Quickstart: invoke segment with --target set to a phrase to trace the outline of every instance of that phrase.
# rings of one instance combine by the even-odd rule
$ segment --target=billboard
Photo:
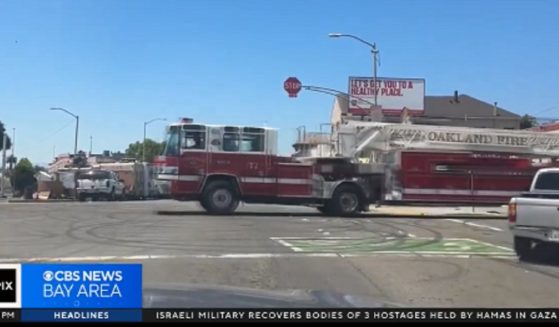
[[[382,77],[377,77],[377,85],[376,89],[377,95],[377,103],[384,114],[394,114],[399,115],[405,107],[411,113],[421,113],[424,109],[425,83],[425,79],[390,78]],[[375,94],[374,79],[371,77],[349,77],[349,104],[348,111],[353,114],[368,114],[375,100]]]

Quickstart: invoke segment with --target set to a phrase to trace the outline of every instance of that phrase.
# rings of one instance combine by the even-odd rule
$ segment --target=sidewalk
[[[435,218],[477,218],[500,219],[507,219],[507,206],[479,207],[464,206],[456,207],[431,207],[409,206],[399,206],[387,205],[379,207],[371,206],[370,209],[369,214],[377,215],[385,217]]]

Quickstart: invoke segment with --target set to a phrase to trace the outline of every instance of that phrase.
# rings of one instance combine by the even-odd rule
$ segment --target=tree
[[[539,125],[535,117],[534,117],[530,115],[526,114],[525,115],[521,117],[520,124],[520,129],[525,129],[538,126]]]
[[[24,192],[28,188],[33,187],[35,183],[34,172],[34,168],[31,162],[26,158],[22,158],[15,167],[12,176],[11,175],[12,181],[12,185],[14,185],[14,191],[16,191],[20,194]]]
[[[0,150],[4,150],[2,149],[3,145],[3,138],[5,134],[5,129],[3,124],[0,120]],[[8,136],[6,140],[6,146],[7,144],[6,150],[9,150],[11,147],[11,140]]]
[[[162,153],[165,145],[164,141],[160,143],[150,139],[146,139],[146,147],[145,145],[146,153],[146,158],[145,158],[147,162],[152,162],[154,158]],[[125,152],[127,157],[134,158],[138,160],[143,160],[143,142],[136,141],[138,142],[133,143],[129,145]]]

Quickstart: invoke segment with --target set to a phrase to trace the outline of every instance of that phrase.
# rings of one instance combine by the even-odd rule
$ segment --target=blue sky
[[[92,134],[94,152],[124,150],[128,144],[142,138],[143,122],[157,116],[173,120],[186,116],[202,122],[265,125],[280,128],[280,151],[290,153],[296,126],[307,125],[307,129],[318,129],[320,123],[328,122],[333,99],[320,93],[302,92],[297,100],[288,98],[281,87],[286,76],[298,76],[303,83],[346,90],[348,75],[371,75],[371,58],[367,47],[349,39],[331,39],[326,36],[331,32],[352,33],[377,44],[381,52],[380,76],[425,78],[427,95],[450,95],[455,89],[520,114],[531,113],[544,117],[559,116],[559,98],[557,90],[559,79],[559,1],[481,0],[402,1],[356,0],[133,0],[35,0],[0,0],[0,118],[9,132],[16,127],[16,157],[29,157],[35,163],[51,162],[54,145],[57,153],[73,151],[73,119],[60,112],[49,112],[48,107],[64,107],[80,116],[80,148],[87,151]],[[158,122],[148,126],[148,137],[162,140],[164,123]]]

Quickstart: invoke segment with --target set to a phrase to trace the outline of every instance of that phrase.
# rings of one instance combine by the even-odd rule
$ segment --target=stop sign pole
[[[295,77],[288,77],[284,82],[284,89],[288,94],[288,96],[293,98],[297,97],[298,94],[302,88],[302,83]]]

